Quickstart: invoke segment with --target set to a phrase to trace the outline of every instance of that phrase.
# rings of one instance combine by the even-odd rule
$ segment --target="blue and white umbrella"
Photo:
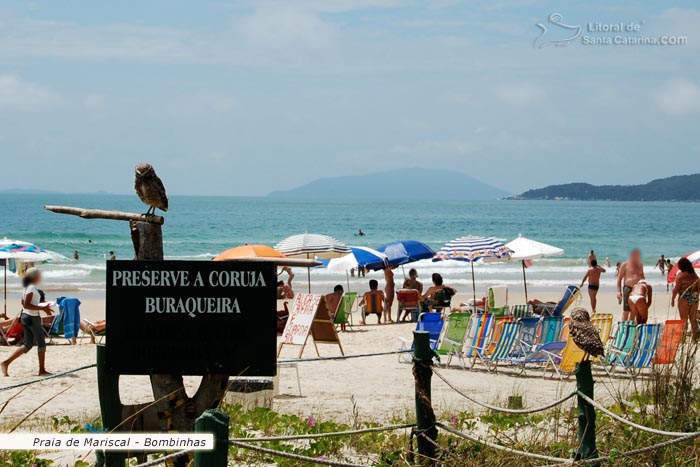
[[[367,247],[362,247],[355,246],[351,247],[352,253],[357,261],[358,265],[370,270],[379,270],[384,269],[389,265],[387,255],[371,248]]]
[[[424,243],[414,240],[400,240],[381,246],[377,250],[383,253],[387,256],[389,266],[396,266],[406,264],[425,259],[432,258],[435,254],[434,250]]]
[[[486,262],[498,262],[509,261],[513,252],[501,242],[491,237],[465,236],[453,240],[445,244],[435,255],[434,261],[447,260],[465,261],[471,263],[472,280],[474,299],[476,299],[476,292],[474,274],[474,263],[479,261]]]
[[[332,237],[326,235],[305,233],[288,237],[279,242],[275,247],[275,249],[289,257],[296,258],[318,258],[327,259],[340,257],[349,254],[351,251],[344,243]],[[310,267],[307,271],[308,289],[311,293],[310,278]]]

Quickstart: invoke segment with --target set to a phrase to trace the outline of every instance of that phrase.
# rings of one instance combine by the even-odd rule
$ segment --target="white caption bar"
[[[214,446],[214,438],[212,433],[188,434],[86,434],[16,433],[18,434],[0,434],[0,450],[89,450],[93,449],[112,450],[148,451],[165,450],[212,450]]]

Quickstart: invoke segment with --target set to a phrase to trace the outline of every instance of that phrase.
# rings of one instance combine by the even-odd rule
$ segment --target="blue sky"
[[[461,171],[511,192],[556,183],[583,181],[595,183],[637,183],[664,176],[699,172],[700,74],[700,7],[694,2],[608,2],[495,1],[307,0],[280,1],[4,1],[0,6],[0,163],[29,171],[26,177],[14,173],[0,180],[0,188],[32,187],[52,190],[130,192],[133,166],[140,161],[151,161],[173,194],[257,195],[295,186],[322,176],[366,173],[400,167],[431,167]],[[550,27],[543,38],[562,39],[567,31],[547,22],[552,13],[561,13],[561,23],[581,27],[589,38],[607,35],[585,31],[588,22],[639,24],[639,30],[622,36],[685,37],[685,45],[583,45],[580,37],[568,45],[533,47],[540,23]]]

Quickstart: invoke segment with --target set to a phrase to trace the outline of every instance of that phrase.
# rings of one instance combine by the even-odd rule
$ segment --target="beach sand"
[[[273,407],[276,411],[348,422],[355,412],[361,419],[382,422],[411,414],[414,409],[414,392],[411,365],[398,362],[397,354],[337,361],[299,363],[302,394],[299,398],[295,370],[288,367],[281,369],[279,395],[274,398]],[[74,419],[100,416],[95,369],[89,369],[29,386],[9,403],[2,415],[6,423],[23,417],[42,403],[65,388],[69,389],[37,411],[22,427],[28,429],[50,422],[50,417],[67,415]],[[540,371],[530,370],[524,376],[506,366],[497,373],[488,373],[477,365],[476,370],[466,371],[454,366],[441,372],[462,389],[482,401],[493,402],[514,394],[522,395],[526,405],[535,407],[571,391],[574,385],[573,380],[543,379]],[[368,326],[354,326],[340,336],[346,355],[398,350],[400,344],[398,336],[411,340],[414,324],[374,325],[375,317],[370,317]],[[85,343],[74,346],[67,345],[65,340],[54,338],[54,344],[48,347],[47,366],[51,371],[59,372],[95,362],[95,346]],[[479,411],[434,376],[433,381],[433,400],[437,414],[448,416],[462,410]],[[121,397],[124,404],[148,402],[153,399],[148,376],[122,376],[121,381]],[[0,379],[0,388],[34,379],[37,367],[36,353],[29,354],[12,364],[10,377]],[[660,291],[655,297],[656,303],[651,312],[650,322],[676,318],[677,313],[668,307],[669,295]],[[82,312],[87,319],[104,318],[104,300],[97,298],[83,299]],[[600,376],[596,397],[604,397],[607,391],[626,387],[630,381]],[[619,316],[621,309],[614,294],[601,292],[599,296],[599,312],[609,312]],[[318,345],[322,356],[340,355],[336,345]],[[560,293],[531,293],[530,297],[553,301],[559,299]],[[524,303],[524,295],[511,291],[509,300],[510,304]],[[0,406],[20,390],[0,391]],[[187,389],[194,392],[200,377],[186,377]],[[295,347],[283,351],[282,358],[295,358],[298,351]],[[313,345],[308,345],[303,357],[315,357]],[[0,356],[6,356],[14,349],[0,346]],[[459,294],[454,301],[467,301],[470,295]],[[587,293],[581,303],[588,308]]]

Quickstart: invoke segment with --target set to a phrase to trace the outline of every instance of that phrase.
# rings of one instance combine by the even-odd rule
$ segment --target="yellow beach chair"
[[[565,346],[561,354],[561,359],[558,366],[553,368],[557,375],[561,378],[564,373],[572,373],[575,369],[577,363],[581,362],[586,353],[578,347],[568,335]],[[613,319],[613,315],[598,313],[591,318],[591,322],[598,331],[602,342],[605,345],[609,339],[612,327]]]

